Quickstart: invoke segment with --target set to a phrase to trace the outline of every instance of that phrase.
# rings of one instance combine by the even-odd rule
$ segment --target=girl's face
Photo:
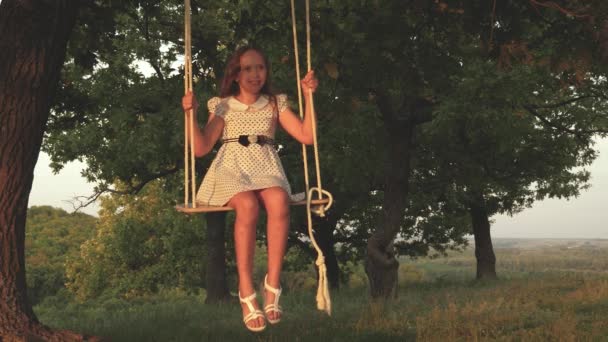
[[[250,94],[259,95],[260,92],[266,81],[267,73],[267,69],[262,56],[257,52],[253,50],[249,50],[240,57],[240,70],[237,76],[236,81],[238,82],[241,92],[245,92]]]

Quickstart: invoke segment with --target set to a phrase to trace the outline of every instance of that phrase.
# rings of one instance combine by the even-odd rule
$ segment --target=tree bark
[[[490,231],[490,224],[488,215],[483,198],[477,203],[473,203],[470,207],[470,213],[471,217],[475,242],[475,254],[477,261],[477,266],[476,279],[491,279],[497,277],[495,265],[496,263],[496,258],[494,253]]]
[[[0,341],[42,340],[47,341],[69,341],[84,340],[83,336],[74,333],[52,331],[39,323],[27,298],[25,276],[24,240],[25,236],[25,225],[29,196],[33,180],[33,173],[38,157],[52,101],[65,57],[66,46],[76,18],[80,1],[59,0],[55,1],[31,0],[4,0],[0,5],[0,82]]]
[[[407,198],[409,190],[410,161],[413,129],[414,125],[408,120],[399,120],[390,108],[388,99],[379,96],[378,104],[383,115],[387,132],[388,153],[386,163],[386,175],[384,183],[384,193],[383,206],[376,229],[368,241],[365,262],[365,269],[370,285],[370,294],[372,298],[389,298],[397,295],[398,270],[399,264],[394,251],[393,242],[401,227],[405,210],[407,206]]]
[[[230,300],[230,295],[227,283],[226,272],[226,259],[225,236],[226,212],[220,212],[218,213],[210,213],[206,214],[207,230],[207,257],[206,280],[206,289],[207,293],[205,301],[206,305]]]
[[[337,220],[334,216],[327,213],[327,216],[323,218],[319,218],[315,220],[315,228],[314,232],[316,241],[324,256],[327,273],[327,278],[330,288],[338,291],[340,287],[340,271],[338,262],[334,248],[335,243],[333,233],[336,226]]]

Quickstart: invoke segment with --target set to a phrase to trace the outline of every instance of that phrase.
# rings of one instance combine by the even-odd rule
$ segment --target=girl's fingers
[[[182,106],[184,110],[189,110],[197,106],[196,98],[193,96],[192,92],[189,92],[185,94],[182,99]]]
[[[309,80],[314,79],[314,70],[311,70],[305,75],[304,80]]]
[[[310,70],[305,76],[302,80],[302,84],[304,88],[306,88],[310,89],[314,92],[318,86],[318,81],[314,75],[314,71]]]

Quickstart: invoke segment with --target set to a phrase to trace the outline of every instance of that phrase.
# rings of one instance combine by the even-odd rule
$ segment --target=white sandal
[[[270,324],[275,324],[281,322],[281,316],[277,319],[271,319],[267,316],[269,312],[273,312],[281,314],[282,310],[279,304],[279,299],[282,292],[281,288],[277,289],[271,286],[267,282],[267,274],[264,280],[264,284],[265,290],[269,291],[275,295],[274,302],[265,306],[263,311],[267,314],[266,318]]]
[[[246,304],[249,312],[243,319],[243,321],[248,330],[255,332],[259,332],[264,330],[266,328],[266,324],[258,327],[252,327],[247,324],[250,321],[256,319],[260,317],[265,317],[262,311],[258,309],[256,310],[251,302],[257,297],[255,292],[246,298],[242,298],[239,291],[239,298],[240,302]]]

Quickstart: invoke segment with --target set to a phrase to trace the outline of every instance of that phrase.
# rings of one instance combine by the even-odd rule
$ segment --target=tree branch
[[[574,10],[569,10],[562,7],[558,4],[552,1],[547,1],[543,2],[536,0],[530,0],[530,2],[533,6],[537,6],[555,9],[556,10],[567,15],[578,18],[586,18],[591,16],[588,14],[578,14],[573,11]]]
[[[123,195],[131,195],[136,194],[140,191],[149,183],[157,179],[163,178],[180,170],[179,166],[162,171],[158,173],[150,175],[151,176],[135,185],[129,184],[127,190],[116,190],[108,188],[105,184],[101,186],[101,188],[96,189],[92,195],[88,196],[78,196],[74,198],[74,202],[72,202],[73,208],[77,211],[93,203],[103,194],[108,193]]]
[[[553,109],[562,107],[566,105],[571,104],[584,99],[597,97],[596,96],[587,95],[583,96],[575,97],[574,98],[552,104],[544,105],[527,105],[535,109]]]
[[[537,106],[527,105],[522,106],[531,114],[537,118],[546,125],[553,128],[565,133],[571,134],[581,138],[581,134],[589,134],[608,133],[608,130],[603,129],[587,130],[578,130],[572,129],[558,123],[552,121],[548,119],[539,113],[536,109],[543,108],[550,108],[548,107]]]

